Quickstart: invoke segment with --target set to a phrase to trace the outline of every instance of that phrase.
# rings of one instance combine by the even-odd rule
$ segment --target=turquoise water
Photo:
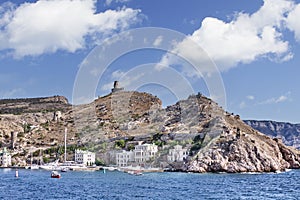
[[[62,179],[50,179],[50,171],[38,170],[19,170],[19,178],[14,178],[15,172],[13,169],[0,169],[0,199],[121,199],[182,199],[186,200],[191,199],[300,199],[300,170],[293,170],[288,172],[277,174],[270,173],[266,174],[199,174],[177,173],[146,173],[141,176],[135,176],[120,172],[106,172],[105,174],[100,171],[94,172],[72,172],[62,173]]]

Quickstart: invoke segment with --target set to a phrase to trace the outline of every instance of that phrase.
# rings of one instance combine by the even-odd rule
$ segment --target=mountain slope
[[[162,108],[161,100],[151,94],[136,92],[119,91],[99,98],[89,104],[74,106],[69,105],[66,101],[44,101],[48,98],[29,100],[20,100],[10,101],[10,110],[5,110],[5,114],[0,114],[0,133],[2,146],[10,147],[10,131],[19,131],[13,153],[13,157],[16,164],[23,165],[29,160],[30,152],[34,152],[35,162],[41,159],[45,160],[61,158],[63,154],[62,144],[63,144],[64,129],[68,127],[68,139],[69,159],[72,159],[72,149],[79,148],[88,149],[97,153],[98,159],[107,164],[115,164],[115,157],[113,152],[120,150],[129,150],[140,141],[159,145],[159,153],[156,158],[146,165],[165,167],[186,171],[199,172],[265,172],[283,170],[290,168],[299,168],[300,152],[284,145],[280,140],[271,138],[255,130],[243,122],[238,115],[232,115],[225,111],[214,101],[200,94],[192,95],[188,98],[166,108]],[[183,162],[171,163],[167,161],[168,151],[178,143],[189,150],[189,157]],[[28,106],[19,110],[20,105],[28,105],[28,102],[35,102],[34,107]],[[52,114],[61,111],[61,117],[54,119]],[[49,102],[51,103],[53,109],[49,109]]]
[[[263,133],[272,137],[277,137],[282,139],[284,143],[285,144],[289,146],[293,146],[298,149],[300,149],[300,124],[294,124],[282,122],[268,121],[247,120],[245,120],[245,123],[257,130]]]

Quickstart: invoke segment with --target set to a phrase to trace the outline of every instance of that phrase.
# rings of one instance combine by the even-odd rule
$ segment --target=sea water
[[[84,172],[70,171],[66,173],[61,173],[62,177],[58,180],[50,177],[51,172],[43,170],[19,170],[19,177],[15,178],[15,169],[0,169],[0,199],[121,199],[182,199],[186,200],[193,199],[288,199],[300,199],[300,170],[293,170],[288,172],[280,173],[244,174],[204,174],[182,173],[145,173],[141,176],[136,176],[121,172],[114,171],[114,172],[107,171],[104,174],[102,171],[90,172]]]

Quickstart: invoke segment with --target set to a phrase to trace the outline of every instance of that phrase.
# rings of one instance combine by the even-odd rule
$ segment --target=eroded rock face
[[[197,172],[203,173],[204,172],[225,172],[230,173],[253,172],[271,172],[282,171],[289,168],[300,168],[300,156],[299,152],[292,148],[285,146],[279,139],[272,139],[258,132],[245,132],[241,130],[236,130],[227,123],[224,123],[224,128],[230,129],[229,134],[222,134],[205,147],[201,148],[199,152],[191,159],[187,162],[183,168],[184,171]]]
[[[4,99],[0,100],[0,114],[14,114],[19,115],[25,113],[34,113],[43,111],[44,112],[54,111],[59,110],[64,111],[69,110],[71,106],[68,102],[67,98],[66,98],[62,96],[53,96],[51,97],[34,98],[18,99]]]

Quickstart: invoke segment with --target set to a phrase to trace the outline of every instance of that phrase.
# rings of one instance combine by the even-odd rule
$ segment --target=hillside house
[[[78,164],[84,164],[88,166],[91,165],[95,164],[95,153],[87,151],[80,150],[76,149],[75,152],[75,162]]]
[[[9,152],[8,152],[6,148],[3,148],[2,152],[1,150],[0,153],[0,166],[4,167],[8,167],[11,166],[11,156]]]
[[[182,148],[182,146],[180,145],[175,145],[173,149],[169,149],[169,152],[167,158],[168,162],[179,162],[183,161],[187,158],[188,154],[188,150],[186,148]]]

